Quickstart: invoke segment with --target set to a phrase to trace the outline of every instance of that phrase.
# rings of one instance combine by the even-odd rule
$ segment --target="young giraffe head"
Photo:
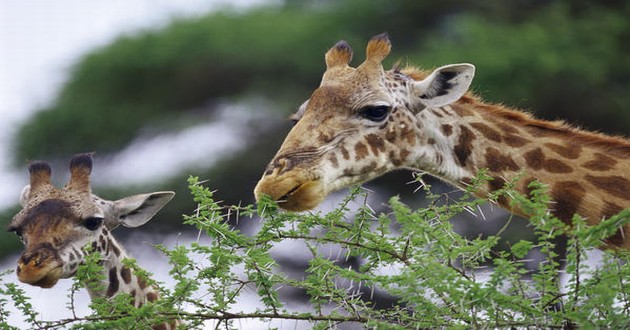
[[[14,232],[24,241],[25,249],[18,260],[17,275],[21,282],[45,288],[53,287],[60,278],[72,277],[85,256],[84,247],[91,246],[98,250],[120,248],[111,244],[107,247],[104,241],[110,238],[109,231],[121,224],[128,227],[137,227],[147,222],[174,196],[174,192],[159,192],[131,196],[115,201],[104,200],[92,194],[89,179],[92,167],[92,154],[78,154],[73,157],[70,164],[70,181],[60,190],[51,184],[51,167],[45,162],[34,162],[29,165],[30,183],[23,189],[20,201],[23,209],[15,215],[8,229]]]
[[[417,135],[417,130],[431,123],[421,123],[415,116],[424,109],[440,107],[455,102],[467,91],[474,74],[474,66],[467,64],[457,64],[440,67],[421,80],[415,80],[396,69],[385,71],[381,63],[390,52],[391,45],[386,33],[374,37],[368,42],[365,61],[356,68],[349,66],[353,51],[345,41],[338,42],[325,54],[326,70],[320,85],[293,117],[298,123],[289,133],[277,154],[270,163],[255,189],[256,199],[266,194],[278,201],[280,206],[286,209],[296,211],[311,209],[316,206],[332,191],[374,178],[394,169],[408,167],[419,162],[423,156],[423,145],[433,144],[431,135]]]

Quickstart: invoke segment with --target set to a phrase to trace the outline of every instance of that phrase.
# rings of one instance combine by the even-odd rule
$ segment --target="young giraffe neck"
[[[406,166],[426,171],[463,188],[483,168],[488,170],[487,174],[493,178],[487,185],[487,190],[479,193],[483,197],[487,192],[499,189],[508,181],[519,178],[515,187],[518,192],[528,195],[528,183],[537,180],[549,186],[549,192],[554,202],[551,206],[553,214],[565,221],[570,221],[575,212],[592,224],[596,224],[603,218],[609,217],[630,206],[630,196],[624,192],[630,191],[630,180],[626,177],[630,166],[630,141],[578,130],[561,123],[536,120],[525,114],[501,106],[482,103],[475,97],[467,95],[455,104],[435,109],[426,109],[418,114],[416,124],[417,138],[426,140],[418,144],[408,159]],[[630,248],[630,242],[623,244],[623,237],[630,234],[630,226],[625,226],[624,230],[611,237],[607,243]],[[502,198],[498,202],[510,210],[509,200]]]
[[[103,270],[104,282],[102,286],[103,290],[96,290],[87,285],[86,286],[91,298],[102,297],[110,298],[118,294],[123,293],[129,294],[133,299],[133,303],[135,307],[140,307],[147,302],[152,302],[158,299],[159,295],[157,291],[143,279],[137,276],[133,270],[123,264],[123,260],[130,258],[122,247],[106,228],[103,231],[100,235],[98,241],[93,243],[92,248],[101,254]]]

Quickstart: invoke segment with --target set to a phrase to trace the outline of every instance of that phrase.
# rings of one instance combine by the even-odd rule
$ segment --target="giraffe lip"
[[[296,185],[292,188],[279,199],[277,199],[278,205],[285,210],[294,211],[304,211],[309,210],[317,206],[323,199],[326,195],[323,189],[321,181],[317,180],[310,180]]]
[[[287,200],[292,195],[302,187],[305,185],[303,184],[298,184],[283,195],[277,200],[280,204],[281,203]]]

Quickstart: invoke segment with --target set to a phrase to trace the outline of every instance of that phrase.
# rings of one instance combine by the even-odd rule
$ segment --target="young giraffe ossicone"
[[[174,192],[166,191],[135,195],[114,201],[105,200],[91,193],[90,178],[92,167],[92,153],[76,154],[70,162],[70,180],[61,190],[51,184],[51,168],[46,162],[34,162],[29,165],[30,183],[22,191],[20,202],[23,208],[14,217],[8,229],[14,232],[24,241],[25,249],[19,258],[16,273],[20,281],[31,285],[47,288],[53,287],[61,278],[69,278],[75,275],[78,267],[85,259],[87,246],[100,253],[105,282],[95,286],[85,284],[92,299],[99,297],[112,297],[120,293],[131,294],[135,308],[158,299],[158,291],[143,279],[135,275],[133,270],[123,265],[122,261],[128,257],[125,251],[112,235],[110,231],[118,226],[137,227],[146,223],[164,206],[173,198]],[[154,327],[160,329],[166,329],[178,323],[176,321]]]
[[[296,211],[308,210],[318,205],[330,192],[377,177],[394,169],[407,168],[423,171],[464,189],[483,167],[493,179],[478,194],[482,197],[502,187],[506,182],[520,176],[515,188],[521,193],[528,194],[528,184],[535,179],[548,185],[553,202],[550,206],[554,215],[567,222],[577,213],[592,225],[630,206],[630,140],[583,131],[559,122],[538,120],[525,113],[501,105],[486,103],[468,91],[475,69],[472,64],[456,64],[443,66],[430,73],[413,68],[384,70],[381,62],[390,53],[391,45],[386,33],[372,38],[367,45],[366,60],[356,68],[351,67],[352,51],[347,42],[339,41],[325,55],[326,69],[320,85],[293,116],[297,121],[255,188],[256,199],[265,194],[278,201],[280,208]],[[626,225],[605,242],[606,246],[630,248],[630,225]],[[513,212],[528,215],[510,207],[508,198],[501,198],[498,203]]]

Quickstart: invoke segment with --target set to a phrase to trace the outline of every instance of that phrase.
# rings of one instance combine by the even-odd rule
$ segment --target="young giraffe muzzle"
[[[384,70],[381,62],[390,53],[391,44],[386,34],[373,37],[368,43],[365,61],[355,68],[350,66],[352,51],[347,42],[339,41],[325,54],[326,70],[319,86],[293,117],[297,122],[266,169],[254,192],[258,201],[265,194],[277,201],[280,207],[293,211],[309,210],[319,205],[330,192],[369,180],[395,169],[413,169],[428,173],[463,189],[469,185],[482,168],[491,179],[475,192],[481,198],[513,181],[515,191],[527,197],[531,192],[530,183],[536,180],[548,186],[551,199],[549,206],[552,214],[569,224],[576,213],[584,218],[588,224],[594,225],[630,206],[630,140],[581,130],[559,121],[553,122],[536,119],[526,113],[498,104],[487,103],[468,91],[476,69],[470,64],[447,65],[428,72],[412,68]],[[630,248],[630,224],[626,224],[604,242],[603,246]],[[509,197],[501,196],[497,202],[510,211],[528,217],[526,213],[511,205]]]
[[[30,183],[23,189],[20,201],[23,208],[14,217],[8,229],[14,232],[23,240],[25,248],[18,261],[16,273],[21,282],[44,288],[53,287],[59,279],[72,277],[86,255],[85,248],[89,246],[95,251],[100,252],[103,258],[104,274],[107,280],[102,291],[90,291],[90,296],[105,296],[110,297],[120,292],[132,293],[136,305],[156,299],[158,294],[134,276],[131,270],[122,265],[122,260],[127,257],[124,251],[109,232],[119,225],[130,227],[137,227],[147,222],[165,205],[172,199],[175,193],[168,191],[136,195],[113,201],[104,200],[91,193],[89,177],[92,169],[92,154],[78,154],[73,157],[70,163],[70,180],[61,190],[51,184],[51,167],[45,162],[34,162],[29,165]]]

